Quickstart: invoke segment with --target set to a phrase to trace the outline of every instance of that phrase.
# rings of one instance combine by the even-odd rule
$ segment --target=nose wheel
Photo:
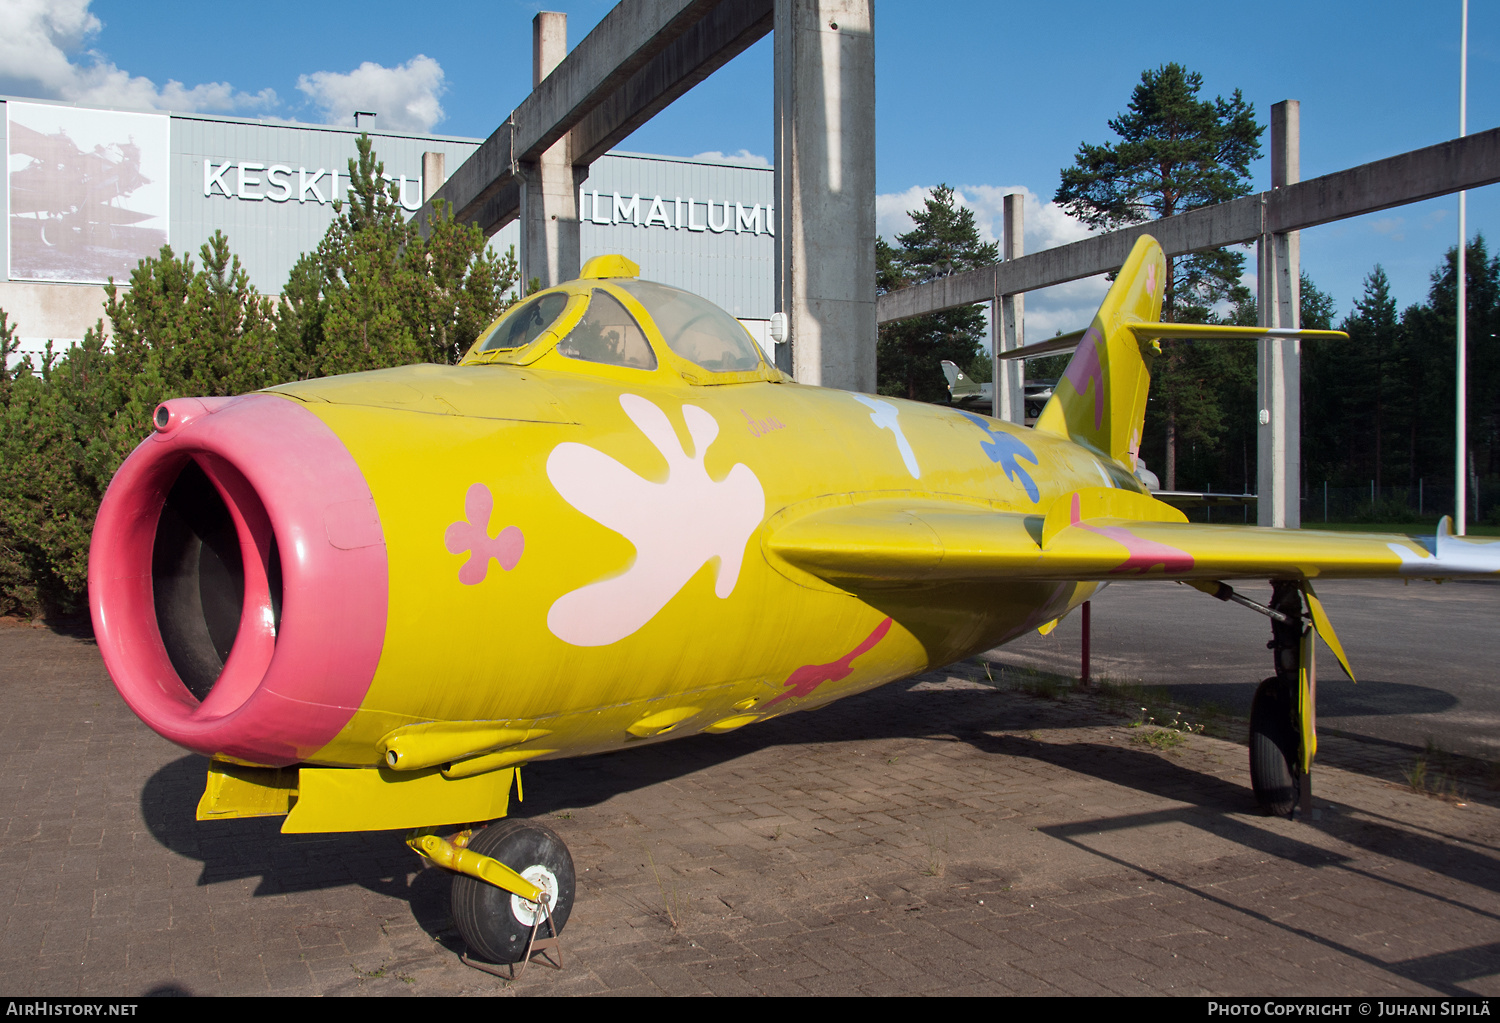
[[[543,897],[534,902],[466,873],[454,876],[451,901],[454,922],[471,952],[493,964],[526,963],[535,952],[557,953],[557,939],[571,912],[575,891],[575,871],[571,856],[562,840],[550,829],[528,821],[503,819],[477,832],[467,843],[467,850],[497,860],[543,891]]]

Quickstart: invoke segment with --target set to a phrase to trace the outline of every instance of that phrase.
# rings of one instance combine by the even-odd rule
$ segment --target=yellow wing
[[[988,508],[931,498],[874,500],[818,510],[782,521],[766,539],[770,553],[830,583],[852,587],[881,582],[981,579],[1087,580],[1268,578],[1295,579],[1378,577],[1445,578],[1500,575],[1500,542],[1452,537],[1446,517],[1435,536],[1323,532],[1189,523],[1179,511],[1143,494],[1094,487],[1067,494],[1054,503],[1045,516],[992,511]]]

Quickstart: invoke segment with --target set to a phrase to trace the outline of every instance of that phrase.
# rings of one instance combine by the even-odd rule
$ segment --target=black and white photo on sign
[[[8,202],[8,267],[10,279],[84,283],[125,282],[140,259],[156,255],[169,240],[169,119],[166,115],[130,113],[11,101],[5,104]]]

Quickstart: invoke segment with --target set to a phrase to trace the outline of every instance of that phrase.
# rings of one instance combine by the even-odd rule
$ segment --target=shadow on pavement
[[[1357,684],[1352,684],[1340,674],[1329,675],[1320,660],[1318,675],[1318,713],[1321,718],[1437,714],[1458,706],[1459,700],[1450,693],[1426,686],[1361,678]],[[1240,682],[1175,684],[1168,683],[1161,686],[1175,702],[1191,706],[1214,706],[1247,718],[1258,679]]]
[[[617,795],[678,779],[771,747],[794,747],[852,740],[953,737],[983,755],[1017,757],[1044,763],[1188,805],[1150,814],[1040,829],[1058,839],[1087,847],[1078,836],[1175,820],[1203,829],[1247,849],[1311,869],[1356,869],[1346,857],[1252,823],[1246,816],[1256,811],[1249,787],[1198,772],[1157,753],[1092,742],[1048,743],[1004,732],[1120,724],[1119,716],[1083,703],[1059,704],[993,689],[917,690],[898,684],[853,697],[817,712],[791,715],[722,736],[700,736],[601,755],[536,763],[526,768],[528,797],[518,816],[541,817],[564,809],[598,805]],[[141,794],[142,815],[153,836],[165,847],[203,863],[199,885],[259,876],[257,895],[355,885],[408,902],[419,925],[446,945],[458,947],[449,930],[447,874],[423,869],[398,832],[282,836],[279,817],[198,823],[194,814],[207,768],[204,758],[184,755],[152,775]],[[1495,858],[1446,840],[1388,824],[1347,807],[1330,807],[1326,821],[1307,824],[1353,845],[1489,891],[1500,891]],[[1494,947],[1462,955],[1414,960],[1402,975],[1449,990],[1479,967],[1500,969]],[[1191,889],[1202,898],[1221,899],[1216,894]]]

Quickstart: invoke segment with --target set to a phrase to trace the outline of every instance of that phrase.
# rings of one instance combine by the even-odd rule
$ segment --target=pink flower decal
[[[1153,262],[1147,266],[1145,287],[1148,296],[1155,296],[1156,282],[1156,264]]]
[[[1103,337],[1096,327],[1090,327],[1082,339],[1078,349],[1068,364],[1064,376],[1072,385],[1080,398],[1086,395],[1090,381],[1094,382],[1095,430],[1101,429],[1104,409],[1105,378],[1101,360]]]
[[[483,483],[475,483],[469,488],[465,500],[465,519],[450,524],[445,531],[445,546],[452,555],[470,552],[470,557],[459,571],[459,581],[465,585],[477,585],[486,578],[490,559],[495,559],[507,573],[514,568],[522,556],[524,541],[522,531],[515,525],[506,526],[496,537],[489,537],[488,528],[493,508],[493,498],[488,488]]]

